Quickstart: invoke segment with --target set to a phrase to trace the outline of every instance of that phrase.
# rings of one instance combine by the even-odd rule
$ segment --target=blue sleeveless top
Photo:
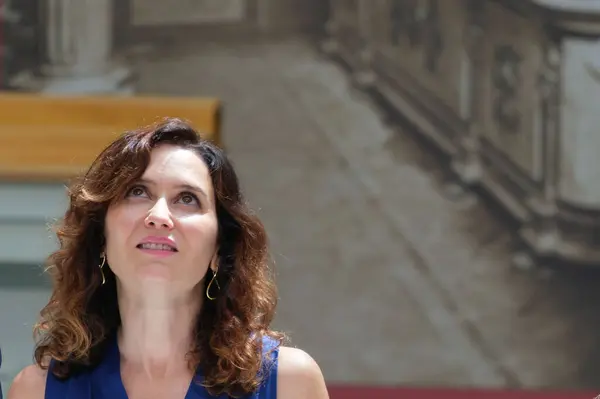
[[[51,361],[46,383],[45,399],[128,399],[120,374],[120,355],[117,341],[115,337],[108,347],[106,355],[97,367],[89,371],[83,372],[64,380],[56,378],[51,372],[53,363]],[[265,353],[272,349],[271,356],[273,362],[269,364],[269,369],[266,370],[265,377],[258,391],[244,396],[243,399],[276,399],[278,350],[274,341],[266,337],[263,341],[263,359]],[[185,399],[224,399],[229,397],[224,394],[217,397],[211,396],[205,388],[197,383],[202,376],[199,370],[190,383]]]

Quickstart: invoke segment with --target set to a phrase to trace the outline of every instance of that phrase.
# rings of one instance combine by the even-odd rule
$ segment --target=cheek
[[[121,245],[125,243],[124,240],[130,233],[135,225],[134,214],[131,212],[126,212],[121,209],[115,209],[109,211],[106,216],[105,223],[105,234],[107,246]]]
[[[108,211],[105,220],[105,239],[106,245],[105,249],[109,266],[115,275],[121,278],[128,273],[125,265],[130,263],[129,257],[131,253],[128,248],[131,244],[130,237],[135,225],[135,221],[133,213],[121,208],[117,208]]]
[[[191,245],[196,248],[196,256],[207,257],[212,258],[217,244],[217,235],[218,229],[216,220],[206,218],[188,225],[189,236]]]

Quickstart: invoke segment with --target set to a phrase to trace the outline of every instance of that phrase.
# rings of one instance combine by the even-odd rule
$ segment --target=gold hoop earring
[[[101,255],[102,260],[99,266],[100,272],[102,277],[102,281],[101,285],[104,285],[106,281],[105,278],[105,276],[103,272],[103,268],[106,262],[106,256],[103,252]]]
[[[206,292],[206,297],[211,301],[216,299],[216,296],[212,297],[211,297],[209,292],[211,287],[213,283],[214,282],[219,290],[220,290],[220,287],[218,282],[216,279],[218,270],[217,268],[217,271],[213,271],[213,276],[207,287]]]

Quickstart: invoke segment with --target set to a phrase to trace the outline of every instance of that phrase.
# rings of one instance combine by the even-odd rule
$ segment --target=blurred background
[[[413,387],[542,391],[564,391],[587,398],[600,389],[600,156],[600,42],[600,0],[0,0],[0,345],[3,357],[0,379],[5,392],[15,374],[32,360],[31,328],[50,291],[41,265],[55,245],[47,224],[62,216],[66,206],[64,183],[83,168],[114,134],[164,116],[186,116],[225,147],[237,167],[246,195],[269,229],[281,298],[275,325],[318,361],[335,398],[376,398],[375,387]],[[390,389],[386,397],[405,391]]]

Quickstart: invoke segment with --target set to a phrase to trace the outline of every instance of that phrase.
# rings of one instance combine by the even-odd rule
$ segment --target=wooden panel
[[[102,149],[124,131],[152,123],[165,117],[178,117],[187,120],[207,138],[221,145],[219,120],[220,112],[220,102],[213,99],[141,97],[128,98],[114,97],[48,97],[32,95],[10,94],[0,94],[0,179],[8,180],[57,181],[67,179],[85,170]]]

